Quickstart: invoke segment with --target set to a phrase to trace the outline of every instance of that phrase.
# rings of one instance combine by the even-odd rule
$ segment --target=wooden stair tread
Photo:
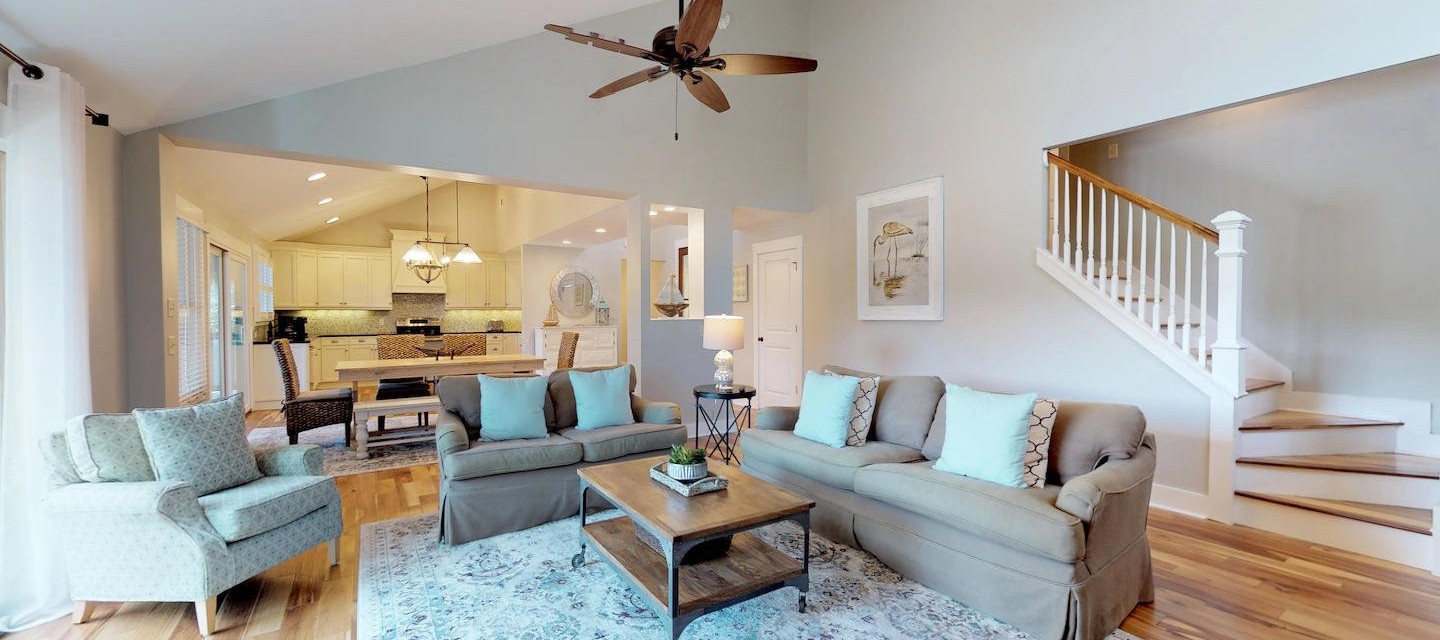
[[[1440,479],[1440,458],[1394,453],[1354,453],[1350,454],[1330,454],[1258,457],[1246,457],[1237,459],[1237,463],[1248,464],[1392,476]]]
[[[1284,385],[1283,381],[1252,378],[1246,378],[1246,392],[1254,392]]]
[[[1289,495],[1269,494],[1245,491],[1236,491],[1237,495],[1264,501],[1389,527],[1426,535],[1432,535],[1432,511],[1425,509]]]
[[[1398,426],[1404,423],[1388,420],[1364,418],[1288,410],[1278,410],[1244,421],[1241,427],[1241,431],[1294,430],[1347,427],[1390,426]]]

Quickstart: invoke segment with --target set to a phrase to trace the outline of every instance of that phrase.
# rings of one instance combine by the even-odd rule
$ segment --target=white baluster
[[[1201,273],[1200,295],[1201,299],[1198,343],[1198,360],[1202,367],[1208,368],[1206,355],[1208,347],[1207,342],[1208,307],[1208,268],[1209,254],[1208,249],[1211,245],[1202,238]]]
[[[1191,283],[1193,278],[1192,263],[1192,251],[1193,241],[1191,232],[1187,228],[1186,239],[1184,292],[1184,318],[1182,326],[1182,348],[1188,355],[1191,344],[1191,333],[1190,329],[1192,300]]]
[[[1132,282],[1133,278],[1134,240],[1134,202],[1127,202],[1128,206],[1126,232],[1126,250],[1124,294],[1127,308],[1129,307],[1129,301],[1134,298],[1132,295],[1133,291]]]
[[[1169,269],[1169,283],[1166,296],[1168,302],[1167,337],[1173,343],[1175,342],[1176,314],[1176,301],[1177,297],[1176,286],[1177,260],[1178,253],[1177,248],[1177,224],[1171,222]]]
[[[1100,194],[1100,243],[1099,250],[1100,256],[1099,263],[1098,280],[1092,281],[1092,285],[1097,287],[1104,295],[1108,289],[1107,282],[1107,252],[1109,243],[1107,232],[1108,223],[1107,206],[1109,198],[1106,189],[1102,188]]]
[[[1064,185],[1063,202],[1064,218],[1063,222],[1064,248],[1063,259],[1066,265],[1071,265],[1071,244],[1070,233],[1072,209],[1071,206],[1071,176],[1067,170],[1064,170]]]
[[[1219,246],[1215,254],[1218,259],[1217,273],[1218,281],[1216,341],[1212,346],[1212,373],[1238,397],[1245,394],[1245,375],[1241,337],[1243,288],[1244,231],[1252,219],[1237,211],[1227,211],[1211,221],[1219,232]]]
[[[1088,187],[1089,197],[1089,205],[1087,213],[1089,219],[1087,225],[1089,233],[1087,244],[1086,263],[1085,276],[1088,281],[1094,278],[1096,272],[1095,257],[1095,204],[1094,183],[1090,182]]]
[[[1142,322],[1146,320],[1145,313],[1146,284],[1148,279],[1148,274],[1146,269],[1148,249],[1148,224],[1149,214],[1142,207],[1141,218],[1142,225],[1141,235],[1140,267],[1138,271],[1139,281],[1139,290],[1138,301],[1136,305],[1136,312]]]
[[[1153,279],[1154,284],[1152,296],[1154,299],[1151,304],[1152,328],[1158,334],[1160,330],[1160,291],[1162,279],[1161,273],[1163,250],[1163,220],[1156,216],[1156,241],[1155,246],[1156,250]]]
[[[1120,231],[1119,218],[1120,202],[1117,194],[1111,211],[1113,232],[1112,236],[1111,269],[1111,276],[1109,294],[1112,298],[1118,298],[1120,294],[1119,286],[1120,242]]]
[[[1075,241],[1074,266],[1076,274],[1082,277],[1084,276],[1084,259],[1085,245],[1084,216],[1082,211],[1084,199],[1084,177],[1076,175],[1075,202]]]
[[[1059,167],[1053,164],[1048,164],[1049,190],[1049,211],[1050,249],[1052,256],[1059,257],[1059,224],[1058,217],[1059,213],[1058,190]]]

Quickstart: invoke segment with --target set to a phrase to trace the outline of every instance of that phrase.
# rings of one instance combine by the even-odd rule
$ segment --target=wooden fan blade
[[[546,24],[545,30],[560,34],[570,41],[623,54],[656,62],[665,62],[664,59],[649,50],[626,43],[622,40],[612,40],[593,32],[586,34],[576,32],[573,28],[554,24]]]
[[[689,92],[698,100],[716,112],[723,113],[731,108],[728,100],[718,85],[712,79],[702,72],[698,71],[693,71],[691,76],[684,78],[684,83]]]
[[[633,73],[616,80],[600,88],[588,97],[597,99],[603,98],[628,88],[663,77],[667,72],[665,68],[656,66],[652,68]]]
[[[707,51],[718,27],[723,7],[723,0],[692,0],[681,19],[676,37],[676,48],[684,57],[692,59],[700,57]]]
[[[712,73],[727,75],[756,75],[802,73],[815,71],[818,66],[817,60],[796,57],[764,54],[723,54],[707,58],[700,63],[704,65],[715,64],[707,69]]]

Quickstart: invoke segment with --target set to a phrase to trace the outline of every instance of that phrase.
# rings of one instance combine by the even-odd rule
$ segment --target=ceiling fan
[[[569,27],[547,23],[545,29],[562,35],[568,40],[650,61],[659,65],[622,77],[591,93],[590,98],[603,98],[628,88],[674,74],[697,100],[717,112],[726,112],[731,106],[724,93],[707,72],[725,75],[759,75],[813,72],[819,64],[815,60],[796,57],[762,54],[710,54],[710,44],[722,19],[723,0],[693,0],[686,11],[684,0],[678,0],[680,7],[679,26],[668,26],[656,32],[650,49],[628,44],[622,39],[612,40],[593,32],[582,34]]]

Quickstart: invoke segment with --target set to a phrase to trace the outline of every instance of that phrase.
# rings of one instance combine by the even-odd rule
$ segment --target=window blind
[[[208,395],[207,355],[205,336],[205,301],[206,294],[205,263],[206,247],[204,230],[186,220],[177,218],[177,340],[179,385],[178,395],[182,403],[187,404],[202,400]]]

